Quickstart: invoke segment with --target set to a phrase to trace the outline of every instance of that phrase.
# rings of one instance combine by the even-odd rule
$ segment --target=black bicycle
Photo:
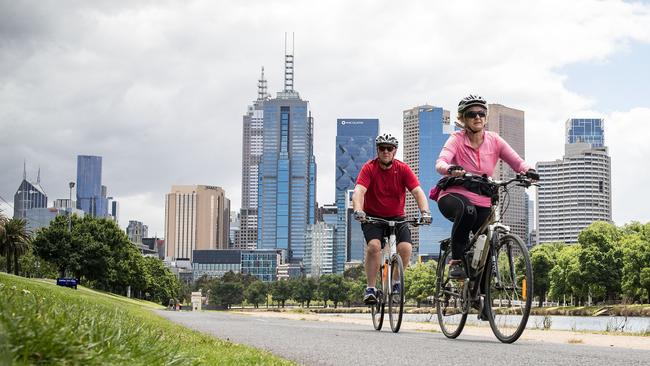
[[[378,223],[386,226],[386,232],[387,236],[383,237],[382,250],[383,255],[380,268],[378,272],[376,281],[377,293],[377,303],[371,306],[372,317],[374,328],[379,331],[382,327],[383,323],[386,303],[388,305],[391,330],[397,334],[401,326],[405,296],[404,277],[404,268],[401,257],[397,252],[397,243],[396,230],[398,225],[406,223],[414,226],[425,225],[417,219],[393,220],[386,220],[381,218],[371,217],[366,217],[366,223]],[[395,292],[393,290],[394,284],[399,284],[399,291]]]
[[[499,207],[499,191],[503,189],[504,197],[508,197],[508,186],[513,183],[527,188],[534,184],[528,176],[520,175],[506,181],[494,181],[489,178],[467,174],[456,179],[470,180],[472,183],[485,185],[492,193],[492,204],[490,217],[471,238],[462,259],[462,264],[468,277],[464,279],[449,279],[449,260],[451,256],[451,238],[441,241],[439,260],[437,267],[436,292],[434,298],[438,320],[443,334],[449,338],[457,338],[463,330],[468,315],[472,309],[478,310],[479,319],[488,321],[493,332],[500,341],[506,343],[516,342],[525,329],[530,312],[533,294],[533,273],[528,251],[521,238],[510,232],[510,228],[500,222]]]

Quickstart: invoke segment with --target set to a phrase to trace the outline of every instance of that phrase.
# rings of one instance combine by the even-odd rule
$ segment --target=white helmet
[[[462,113],[467,109],[472,106],[480,106],[486,109],[487,109],[487,105],[486,101],[482,97],[478,95],[474,95],[470,94],[470,95],[464,98],[459,102],[458,107],[458,113]]]
[[[398,146],[398,141],[396,138],[389,134],[383,134],[376,137],[375,142],[376,146],[378,146],[382,144],[393,145],[396,149]]]

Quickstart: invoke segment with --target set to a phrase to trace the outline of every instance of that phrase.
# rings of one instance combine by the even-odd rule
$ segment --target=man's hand
[[[354,219],[362,223],[366,222],[366,213],[363,211],[355,211],[354,214]]]
[[[426,225],[428,225],[432,223],[432,219],[431,214],[429,211],[422,211],[421,214],[420,223]]]

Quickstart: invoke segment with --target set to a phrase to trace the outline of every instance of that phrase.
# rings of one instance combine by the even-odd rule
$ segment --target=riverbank
[[[641,304],[639,305],[616,305],[598,306],[534,307],[531,310],[531,315],[536,315],[543,316],[547,315],[568,316],[609,316],[632,317],[650,317],[650,304]],[[330,307],[326,308],[319,307],[303,308],[298,308],[294,307],[285,309],[269,308],[268,311],[286,311],[309,312],[319,314],[334,314],[357,313],[369,313],[369,307],[342,307],[334,308]],[[435,307],[405,307],[405,313],[410,314],[435,314]]]
[[[525,341],[527,340],[548,343],[555,343],[605,347],[650,350],[650,336],[627,335],[620,333],[598,333],[575,331],[561,331],[549,330],[527,329],[519,340]],[[345,314],[319,314],[314,312],[289,310],[285,311],[266,311],[266,309],[237,311],[235,312],[257,317],[273,317],[305,321],[315,321],[348,323],[366,325],[371,328],[372,324],[370,316],[361,318],[350,317]],[[440,333],[438,324],[433,322],[416,322],[404,321],[401,329],[408,330]],[[467,336],[475,336],[495,338],[489,327],[481,327],[467,325],[460,337]]]

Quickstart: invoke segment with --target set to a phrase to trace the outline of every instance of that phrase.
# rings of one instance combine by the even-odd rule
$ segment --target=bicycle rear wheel
[[[394,333],[398,332],[400,328],[402,320],[405,293],[404,282],[404,271],[401,257],[396,253],[391,260],[391,264],[389,268],[392,270],[392,280],[393,284],[389,284],[391,289],[387,298],[389,307],[389,317],[391,329]],[[399,292],[396,293],[392,291],[394,284],[399,284]]]
[[[533,274],[529,254],[523,242],[518,236],[511,234],[505,234],[499,241],[491,258],[496,261],[496,266],[490,264],[489,273],[489,283],[486,293],[486,304],[489,322],[494,334],[501,342],[508,343],[515,342],[521,335],[525,329],[530,312],[533,294]]]
[[[464,303],[462,295],[464,290],[464,282],[450,279],[448,275],[449,266],[448,264],[451,254],[451,249],[444,252],[438,263],[437,270],[435,301],[438,320],[441,330],[445,336],[452,339],[458,337],[461,333],[467,320],[467,313],[464,309]]]
[[[384,265],[381,265],[377,275],[376,282],[375,286],[377,290],[377,303],[371,306],[372,319],[374,328],[378,331],[380,331],[382,327],[384,318],[385,307],[384,294],[383,290],[384,288],[383,284],[384,280],[383,274],[384,270]]]

